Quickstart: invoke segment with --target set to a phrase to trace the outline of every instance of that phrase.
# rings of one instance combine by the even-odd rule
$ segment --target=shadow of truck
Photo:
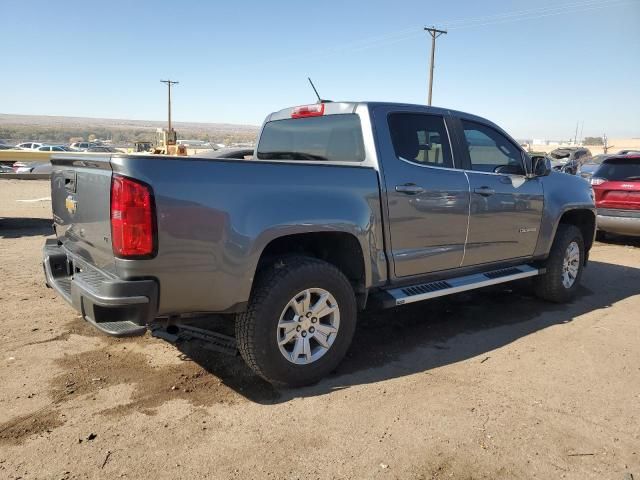
[[[314,386],[298,389],[277,389],[252,373],[239,356],[230,356],[209,351],[191,342],[182,342],[177,345],[187,358],[196,362],[231,388],[252,401],[266,404],[283,402],[294,397],[317,396],[339,389],[410,375],[479,356],[547,327],[570,322],[585,313],[607,307],[621,300],[640,293],[640,269],[593,261],[585,271],[582,286],[577,299],[570,304],[562,305],[543,302],[532,295],[527,282],[507,284],[382,311],[362,313],[359,317],[357,330],[349,353],[334,373]]]
[[[41,218],[7,217],[0,217],[0,238],[18,238],[32,236],[47,236],[53,234],[53,220]]]

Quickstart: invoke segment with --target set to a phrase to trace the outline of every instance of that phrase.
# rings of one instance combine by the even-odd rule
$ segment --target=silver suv
[[[70,149],[71,148],[77,151],[86,151],[90,148],[96,147],[97,145],[96,143],[90,142],[75,142],[70,145]]]

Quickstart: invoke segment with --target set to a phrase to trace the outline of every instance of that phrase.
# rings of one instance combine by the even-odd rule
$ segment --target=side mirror
[[[534,156],[531,158],[532,164],[532,174],[530,174],[530,178],[540,177],[547,176],[551,173],[552,168],[551,163],[549,158],[545,156]]]

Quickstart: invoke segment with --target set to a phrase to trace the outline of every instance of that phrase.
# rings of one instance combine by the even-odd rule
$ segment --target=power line
[[[619,0],[611,0],[607,1],[597,0],[585,0],[583,1],[558,5],[547,7],[543,7],[495,14],[475,17],[470,17],[454,20],[441,21],[439,23],[447,27],[461,26],[465,24],[498,20],[516,17],[543,14],[552,12],[569,13],[573,10],[578,10],[582,7],[588,7],[596,5],[604,7]]]
[[[620,6],[636,2],[638,0],[586,0],[550,7],[546,7],[467,18],[440,21],[436,23],[449,31],[477,27],[497,25],[526,20],[534,20],[547,17],[611,7]],[[405,41],[420,36],[423,32],[415,27],[409,28],[374,36],[363,38],[353,42],[344,43],[339,46],[289,56],[269,60],[269,63],[284,61],[296,61],[302,57],[307,58],[330,57],[336,54],[361,51],[373,48],[385,46]]]
[[[439,21],[435,23],[449,29],[457,29],[496,23],[508,23],[512,21],[541,18],[545,16],[557,15],[576,12],[582,7],[589,7],[587,10],[612,6],[619,4],[629,3],[634,0],[587,0],[580,2],[571,3],[552,7],[545,7],[485,16],[471,17],[460,19]],[[341,45],[341,46],[309,53],[311,56],[343,51],[357,51],[405,40],[418,36],[419,31],[413,27],[380,35],[369,37]],[[480,24],[477,22],[485,22]]]
[[[592,10],[631,3],[636,0],[587,0],[587,1],[572,3],[563,5],[498,14],[488,16],[470,17],[461,19],[435,22],[445,28],[451,30],[506,23],[525,20],[533,20],[545,17]],[[365,38],[352,43],[348,43],[332,49],[337,52],[358,51],[410,39],[418,36],[419,32],[413,28],[409,28],[377,36]]]
[[[583,12],[590,11],[613,6],[617,6],[630,3],[633,3],[633,0],[614,0],[610,2],[599,2],[587,5],[586,4],[577,9],[568,9],[545,12],[541,12],[534,14],[521,14],[506,18],[496,18],[480,23],[469,22],[465,24],[454,25],[449,27],[450,30],[456,30],[468,28],[498,25],[520,21],[529,20],[535,20],[548,17],[572,13]]]

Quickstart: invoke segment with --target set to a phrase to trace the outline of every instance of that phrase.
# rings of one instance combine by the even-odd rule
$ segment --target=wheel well
[[[366,304],[367,293],[365,277],[364,258],[361,246],[355,236],[342,232],[319,232],[297,234],[280,237],[271,241],[262,252],[258,265],[257,272],[284,257],[294,255],[305,255],[323,260],[334,265],[345,275],[352,285],[357,299],[359,308],[363,308]]]
[[[593,244],[596,222],[594,213],[589,210],[584,209],[580,210],[571,210],[564,213],[561,218],[559,223],[574,225],[580,229],[584,240],[585,251],[589,251]]]

